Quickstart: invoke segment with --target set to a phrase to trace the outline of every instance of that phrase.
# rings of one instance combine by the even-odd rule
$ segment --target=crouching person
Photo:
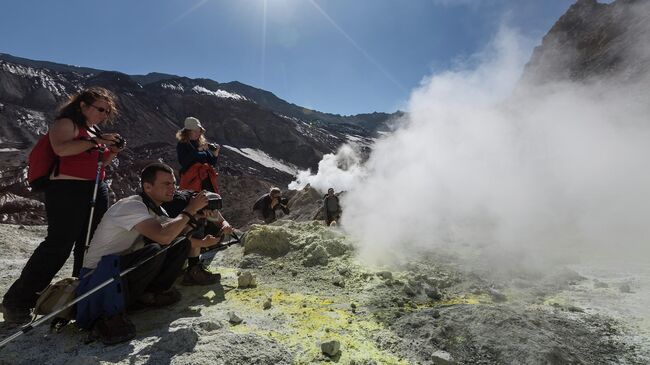
[[[217,245],[223,240],[225,236],[233,233],[233,229],[220,213],[221,198],[219,194],[207,192],[206,196],[210,202],[207,207],[199,212],[196,216],[197,226],[190,238],[191,246],[187,259],[188,266],[182,278],[181,285],[187,286],[202,285],[210,285],[220,282],[221,276],[219,273],[213,273],[202,264],[200,259],[201,249]],[[173,200],[168,202],[164,202],[162,206],[170,217],[175,217],[181,214],[193,196],[198,193],[188,190],[177,190],[174,194]],[[211,209],[212,202],[218,202],[216,209]]]
[[[161,307],[178,302],[182,296],[172,285],[181,272],[192,243],[187,239],[177,239],[197,212],[207,205],[208,201],[204,193],[200,193],[190,199],[188,204],[176,218],[168,217],[161,204],[172,200],[175,192],[175,180],[172,168],[164,164],[155,163],[146,166],[140,174],[142,193],[122,199],[109,208],[98,226],[84,259],[77,295],[83,295],[112,278],[117,278],[112,283],[89,296],[77,304],[76,322],[79,327],[92,330],[94,335],[105,344],[114,344],[135,338],[135,327],[125,315],[129,310],[151,307]],[[128,269],[132,270],[119,279],[119,273]]]

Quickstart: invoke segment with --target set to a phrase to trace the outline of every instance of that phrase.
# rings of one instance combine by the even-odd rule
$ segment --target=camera
[[[208,203],[206,207],[204,209],[214,210],[218,210],[222,209],[222,199],[220,195],[215,193],[210,192],[206,192],[206,196],[208,199]]]
[[[126,140],[122,137],[118,135],[116,136],[115,137],[114,146],[119,149],[125,148],[124,147],[126,143]]]
[[[220,148],[220,145],[215,143],[210,143],[209,142],[208,147],[211,151],[215,151]]]
[[[286,197],[281,197],[280,199],[280,203],[281,205],[285,205],[285,207],[288,203],[289,199]]]

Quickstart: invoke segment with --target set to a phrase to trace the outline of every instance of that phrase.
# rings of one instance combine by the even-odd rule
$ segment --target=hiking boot
[[[183,281],[181,281],[181,285],[189,286],[198,285],[204,285],[217,284],[221,279],[221,274],[212,272],[201,265],[193,265],[195,266],[188,267],[183,276]]]
[[[149,307],[162,307],[170,305],[176,303],[180,300],[182,296],[180,292],[173,287],[161,293],[155,293],[147,292],[140,296],[135,304],[133,309],[139,309]]]
[[[0,310],[3,314],[4,322],[8,324],[16,325],[29,323],[32,319],[31,312],[31,308],[19,308],[7,307],[3,302],[0,306]]]
[[[92,335],[106,345],[112,345],[128,341],[136,337],[136,332],[135,327],[133,324],[123,312],[109,318],[101,318],[96,321],[92,329]]]

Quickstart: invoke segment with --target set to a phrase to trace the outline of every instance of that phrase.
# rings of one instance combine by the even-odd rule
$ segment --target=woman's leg
[[[3,303],[7,308],[33,308],[38,297],[37,293],[43,290],[48,285],[67,260],[69,256],[75,241],[83,229],[83,223],[87,219],[89,198],[87,194],[87,181],[59,180],[52,180],[45,193],[46,202],[45,203],[48,222],[48,234],[44,241],[40,243],[24,267],[18,280],[13,284],[5,295]]]

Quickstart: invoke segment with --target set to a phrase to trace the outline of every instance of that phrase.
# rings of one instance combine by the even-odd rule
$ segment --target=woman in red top
[[[34,307],[39,292],[47,286],[66,261],[74,246],[74,259],[73,276],[77,276],[82,264],[92,196],[94,189],[99,156],[106,165],[122,150],[114,145],[120,137],[116,134],[98,134],[93,126],[113,120],[116,116],[116,97],[108,90],[98,87],[92,87],[72,96],[61,108],[57,117],[49,130],[50,142],[55,153],[59,158],[58,166],[52,173],[45,191],[45,204],[48,223],[47,237],[35,250],[24,268],[19,279],[14,283],[4,297],[2,305],[5,321],[22,322],[29,319],[30,309]],[[91,234],[108,208],[108,191],[103,169],[100,174]]]

